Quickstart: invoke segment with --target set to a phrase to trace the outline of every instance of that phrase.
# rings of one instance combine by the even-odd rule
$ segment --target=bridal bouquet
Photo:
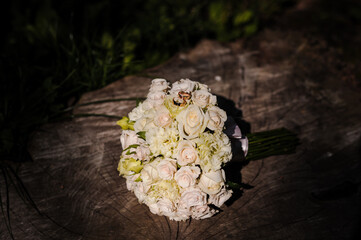
[[[123,150],[118,167],[118,171],[126,180],[128,190],[133,191],[140,203],[145,203],[153,214],[163,215],[177,221],[185,220],[189,218],[200,219],[208,218],[217,213],[217,209],[232,196],[232,190],[228,189],[225,173],[222,167],[233,158],[230,140],[224,132],[227,118],[226,112],[218,107],[216,96],[211,94],[209,89],[206,85],[187,79],[180,80],[170,85],[165,79],[153,79],[146,99],[130,112],[127,117],[123,117],[118,123],[123,129],[120,139]],[[243,139],[244,152],[247,152],[247,140]],[[238,136],[242,136],[237,126]]]

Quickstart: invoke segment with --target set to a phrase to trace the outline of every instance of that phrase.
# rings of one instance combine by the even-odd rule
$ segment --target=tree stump
[[[250,124],[252,132],[285,127],[297,133],[301,142],[295,154],[270,157],[249,163],[241,169],[242,182],[253,187],[243,190],[243,195],[229,206],[224,206],[219,214],[208,219],[177,222],[150,213],[146,205],[139,204],[136,197],[126,189],[125,181],[116,170],[121,150],[119,139],[120,131],[115,119],[99,117],[86,117],[45,125],[33,135],[29,150],[34,161],[22,164],[18,172],[34,201],[42,214],[40,215],[20,199],[14,189],[10,189],[10,207],[12,227],[15,239],[222,239],[351,239],[361,235],[357,230],[360,219],[360,156],[361,114],[359,90],[345,85],[335,74],[320,72],[326,65],[311,56],[315,49],[302,34],[295,31],[286,33],[274,30],[262,32],[254,41],[258,44],[245,47],[241,41],[223,45],[215,41],[203,40],[192,50],[178,54],[162,65],[145,71],[141,75],[125,77],[102,89],[82,95],[79,103],[115,98],[146,97],[151,79],[161,77],[173,82],[182,78],[189,78],[209,85],[213,93],[233,101],[236,107],[243,112],[243,119]],[[87,105],[75,109],[76,114],[92,113],[124,116],[136,105],[135,100]],[[5,225],[0,222],[1,239],[9,239]]]

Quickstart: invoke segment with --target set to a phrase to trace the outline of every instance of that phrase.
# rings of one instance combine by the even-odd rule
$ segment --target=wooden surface
[[[353,239],[361,235],[357,228],[360,223],[361,210],[360,183],[361,109],[359,89],[340,80],[337,75],[328,70],[323,56],[318,60],[313,58],[317,51],[317,46],[310,44],[307,38],[297,31],[284,32],[273,30],[261,33],[252,45],[246,46],[240,41],[225,45],[213,41],[203,40],[192,50],[178,54],[162,65],[146,71],[140,76],[131,76],[121,79],[102,89],[82,95],[80,103],[112,98],[135,97],[145,97],[152,77],[161,77],[173,81],[183,78],[189,78],[209,85],[213,93],[233,101],[236,107],[243,112],[243,119],[249,123],[253,132],[285,127],[297,133],[302,141],[295,154],[271,157],[250,163],[241,169],[242,182],[254,188],[244,190],[243,195],[229,206],[223,206],[221,213],[209,219],[180,222],[170,221],[166,218],[151,214],[147,207],[139,204],[134,194],[126,189],[125,182],[116,170],[121,148],[119,140],[120,130],[113,119],[98,117],[89,117],[45,125],[33,137],[29,150],[34,161],[20,165],[19,173],[43,216],[24,204],[11,187],[11,219],[15,239],[225,239]],[[135,105],[134,101],[97,104],[78,108],[74,113],[93,113],[125,116]],[[5,226],[0,220],[1,239],[9,239]]]

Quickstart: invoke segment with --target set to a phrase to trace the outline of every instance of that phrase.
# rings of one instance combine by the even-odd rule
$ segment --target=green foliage
[[[164,61],[181,49],[193,46],[196,42],[205,37],[228,41],[241,37],[248,37],[257,32],[261,26],[282,9],[285,2],[294,2],[290,0],[279,0],[270,2],[266,0],[248,1],[238,1],[202,0],[198,1],[180,0],[118,1],[114,0],[92,1],[71,1],[33,0],[25,1],[16,0],[9,2],[9,6],[3,8],[3,14],[8,20],[4,28],[4,35],[2,39],[0,65],[1,89],[0,110],[0,159],[24,161],[28,158],[25,149],[31,132],[40,125],[61,117],[65,109],[71,109],[78,98],[84,92],[100,88],[126,75],[135,73]]]
[[[139,131],[141,132],[137,132],[138,137],[144,140],[146,140],[146,132],[144,131]]]

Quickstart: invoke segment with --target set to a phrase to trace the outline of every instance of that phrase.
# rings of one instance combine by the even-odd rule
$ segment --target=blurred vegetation
[[[232,0],[228,1],[214,0],[181,0],[117,1],[113,0],[95,1],[79,1],[65,0],[61,1],[41,0],[24,1],[14,0],[6,3],[2,9],[2,15],[8,20],[2,23],[3,35],[1,42],[0,75],[1,80],[0,117],[0,163],[7,161],[21,161],[30,160],[26,150],[26,144],[32,131],[42,124],[61,117],[65,108],[73,105],[82,93],[102,87],[126,75],[140,72],[144,69],[161,63],[178,51],[192,46],[203,37],[225,41],[229,41],[242,37],[248,38],[288,7],[294,4],[295,0],[260,0],[248,1]]]

